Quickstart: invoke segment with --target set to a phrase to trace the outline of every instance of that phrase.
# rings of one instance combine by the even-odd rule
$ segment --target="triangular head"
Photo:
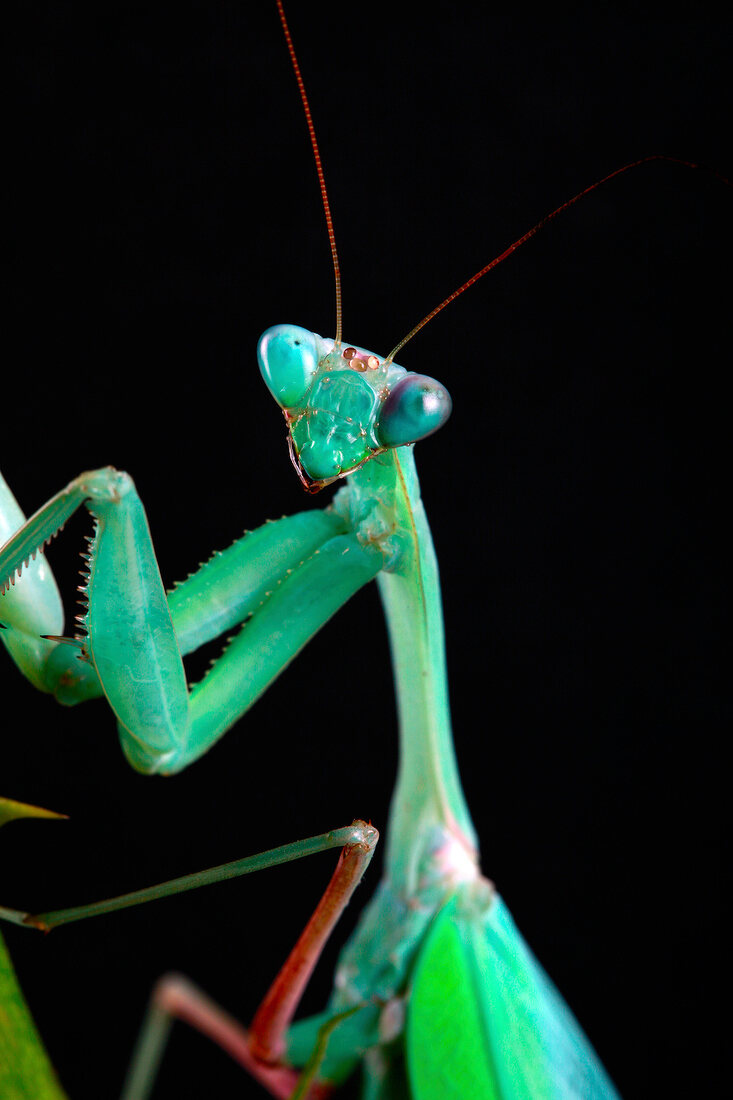
[[[258,361],[263,378],[276,401],[282,407],[290,432],[291,456],[301,478],[309,489],[319,489],[364,464],[369,458],[390,448],[411,444],[433,433],[445,423],[451,412],[451,399],[446,389],[434,379],[408,371],[359,347],[341,345],[295,325],[276,325],[265,331],[258,344]]]

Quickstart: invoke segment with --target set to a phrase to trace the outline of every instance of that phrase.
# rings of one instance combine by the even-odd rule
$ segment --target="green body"
[[[377,576],[388,625],[399,711],[400,764],[389,822],[385,876],[339,961],[332,998],[323,1015],[294,1025],[288,1037],[287,1060],[301,1067],[320,1049],[319,1077],[337,1084],[363,1062],[366,1100],[412,1096],[413,1100],[531,1100],[613,1098],[616,1093],[571,1014],[523,942],[499,896],[479,870],[477,840],[462,793],[451,736],[438,568],[415,469],[412,441],[436,430],[451,407],[442,386],[359,349],[346,349],[288,325],[266,332],[260,346],[260,367],[291,428],[294,459],[304,482],[322,484],[350,475],[329,506],[264,525],[215,557],[169,595],[163,589],[142,505],[129,476],[109,468],[81,475],[22,527],[22,514],[2,483],[5,530],[21,529],[0,554],[0,584],[15,577],[25,562],[83,502],[96,518],[96,529],[87,558],[86,596],[89,606],[76,639],[62,641],[62,612],[53,580],[40,557],[0,599],[1,635],[17,664],[36,686],[71,704],[103,693],[114,711],[124,753],[138,771],[176,773],[206,751],[233,725],[312,636],[357,589]],[[181,656],[244,623],[210,671],[193,689],[186,684]]]

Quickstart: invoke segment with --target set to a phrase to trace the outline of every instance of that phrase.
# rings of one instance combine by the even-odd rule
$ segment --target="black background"
[[[728,929],[722,915],[723,647],[727,636],[729,283],[733,194],[710,175],[654,163],[587,197],[435,321],[400,356],[404,365],[441,378],[453,393],[455,412],[447,428],[419,448],[418,463],[442,572],[456,745],[489,876],[497,882],[524,934],[573,1007],[625,1097],[709,1093],[722,1057],[724,1029],[714,1004]],[[110,462],[133,473],[149,515],[165,582],[170,584],[250,526],[309,505],[289,464],[279,413],[258,378],[254,350],[261,329],[283,320],[333,334],[332,274],[307,133],[273,4],[105,5],[93,14],[75,5],[40,5],[12,31],[14,98],[5,133],[11,266],[4,321],[2,470],[29,512],[81,470]],[[507,19],[451,4],[418,21],[413,8],[291,3],[289,13],[322,148],[343,265],[346,339],[385,353],[425,312],[555,205],[620,164],[659,150],[731,173],[729,26],[699,21],[621,21],[605,10],[570,20]],[[2,665],[2,793],[70,813],[68,824],[20,823],[3,833],[2,902],[35,910],[94,899],[236,857],[365,816],[384,825],[395,762],[395,724],[388,656],[376,592],[368,589],[342,612],[235,730],[184,775],[168,781],[135,776],[121,758],[111,717],[101,702],[65,712]],[[151,982],[165,969],[180,968],[246,1021],[331,872],[329,857],[41,936],[6,930],[31,1005],[71,1100],[116,1096]],[[178,1027],[154,1096],[261,1095],[218,1050]],[[50,556],[71,599],[84,521],[72,523]],[[307,998],[311,1011],[327,996],[331,952]],[[372,871],[349,921],[378,878]]]

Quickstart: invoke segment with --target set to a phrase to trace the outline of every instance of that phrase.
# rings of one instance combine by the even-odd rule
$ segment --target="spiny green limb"
[[[203,679],[193,687],[190,699],[190,723],[184,745],[158,764],[157,771],[166,775],[180,771],[207,751],[249,708],[266,690],[321,627],[362,587],[377,575],[385,562],[379,547],[364,546],[355,533],[332,537],[295,568],[277,585],[230,643]],[[135,759],[135,742],[122,743],[128,758],[140,770],[146,770],[146,758]]]
[[[185,656],[214,638],[225,634],[253,614],[279,584],[332,537],[346,532],[346,526],[342,518],[332,511],[311,510],[267,522],[257,529],[248,532],[226,549],[215,553],[193,573],[168,593],[168,602],[180,651]]]
[[[24,568],[62,528],[66,522],[83,503],[96,501],[100,504],[117,502],[130,491],[133,482],[128,475],[111,467],[107,467],[97,470],[84,472],[42,506],[5,544],[0,552],[0,594],[4,593],[9,586],[14,584]]]
[[[45,545],[56,536],[70,516],[84,503],[98,521],[116,507],[126,508],[136,497],[132,480],[126,473],[106,467],[81,474],[47,502],[27,521],[9,489],[0,478],[0,539],[9,536],[0,551],[0,618],[7,629],[2,632],[2,639],[24,675],[40,690],[56,693],[67,704],[99,693],[95,675],[82,672],[75,655],[63,642],[64,616],[62,602],[50,568],[41,554]],[[88,627],[86,617],[81,615],[81,629]],[[83,555],[92,569],[91,555]],[[137,576],[138,570],[130,569],[129,576]],[[81,590],[84,599],[91,593]]]
[[[107,699],[121,727],[144,746],[149,755],[162,759],[177,751],[185,740],[188,724],[188,695],[185,674],[143,504],[129,475],[100,470],[84,482],[90,497],[86,504],[96,520],[95,533],[89,554],[87,583],[83,595],[89,607],[80,624],[88,636],[88,650]]]
[[[22,572],[50,540],[56,536],[65,523],[84,501],[84,494],[79,483],[80,479],[76,479],[39,509],[5,544],[0,551],[0,595],[4,594],[8,589],[16,583]]]
[[[46,932],[66,924],[167,897],[218,882],[224,881],[331,849],[367,847],[372,852],[379,834],[374,827],[357,819],[352,825],[288,844],[215,867],[97,902],[75,907],[35,914],[0,907],[0,919]]]
[[[130,476],[109,467],[82,474],[24,524],[22,513],[9,490],[0,496],[0,530],[13,531],[2,558],[13,581],[21,568],[30,575],[0,600],[1,636],[28,679],[69,705],[103,693],[116,716],[123,749],[131,765],[143,773],[173,774],[201,756],[242,716],[303,646],[343,603],[383,567],[382,554],[372,546],[363,546],[336,510],[312,511],[264,525],[215,557],[166,598],[144,508]],[[82,503],[94,515],[95,529],[85,554],[77,641],[63,645],[63,609],[41,607],[41,592],[27,560]],[[189,694],[181,656],[247,620],[247,626],[225,648],[208,674]],[[83,642],[82,661],[73,647]]]

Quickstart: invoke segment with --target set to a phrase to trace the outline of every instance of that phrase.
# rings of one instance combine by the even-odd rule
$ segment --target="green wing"
[[[496,896],[482,913],[455,897],[440,912],[427,937],[415,969],[407,1023],[407,1062],[414,1100],[618,1100],[618,1094],[565,1002],[530,952],[501,899]]]
[[[501,1100],[501,1093],[486,1029],[482,1003],[483,998],[472,936],[466,937],[466,927],[456,914],[455,899],[441,910],[427,937],[417,962],[407,1015],[407,1052],[408,1072],[414,1100]]]

